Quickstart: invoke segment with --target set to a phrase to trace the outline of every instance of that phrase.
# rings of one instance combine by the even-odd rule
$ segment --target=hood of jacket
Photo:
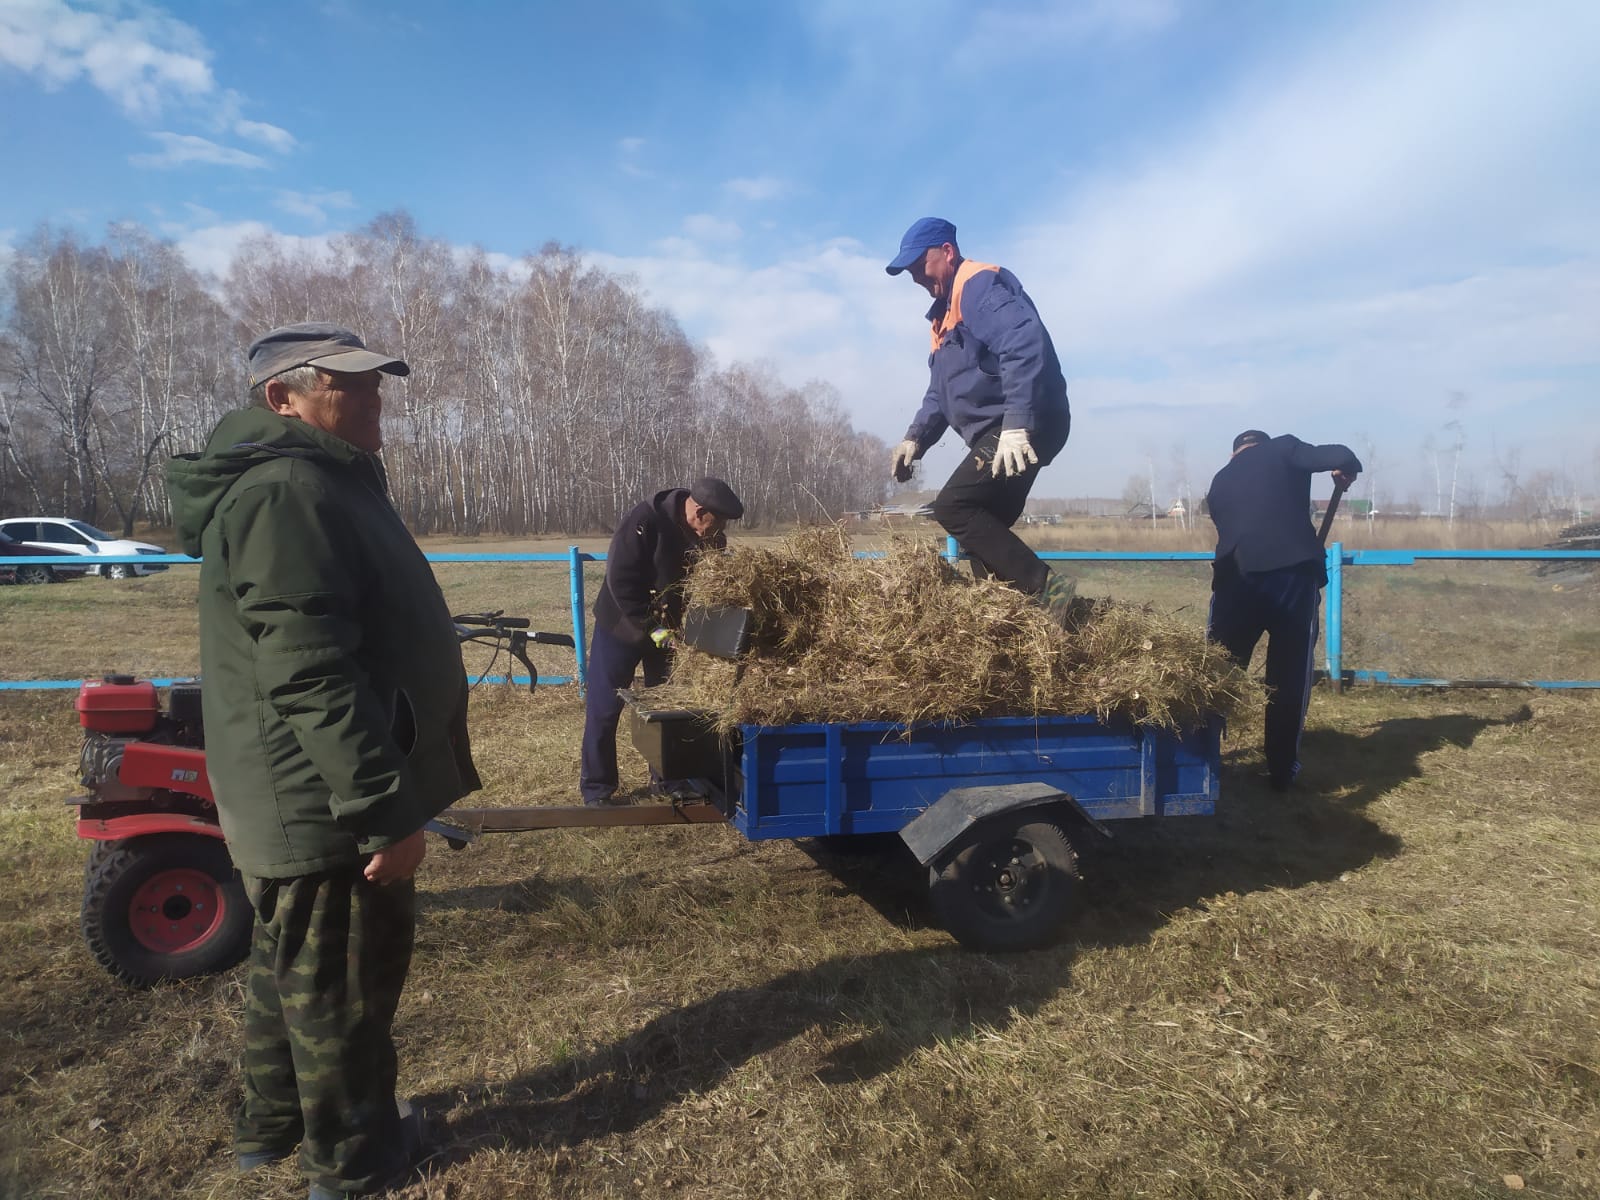
[[[382,493],[386,492],[386,480],[381,463],[375,456],[302,421],[282,416],[259,406],[227,413],[217,425],[202,452],[173,456],[166,470],[167,491],[173,511],[175,528],[185,554],[200,556],[201,537],[214,512],[240,478],[253,467],[277,457],[306,458],[371,474],[369,482]]]

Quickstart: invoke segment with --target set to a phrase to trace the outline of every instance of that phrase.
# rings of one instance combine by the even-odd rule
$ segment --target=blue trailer
[[[627,695],[635,744],[661,778],[677,781],[748,838],[845,838],[895,833],[928,871],[932,904],[943,925],[965,945],[986,950],[1021,950],[1046,944],[1057,936],[1075,908],[1078,883],[1076,843],[1120,819],[1211,814],[1218,796],[1221,720],[1217,718],[1182,734],[1089,716],[1004,717],[910,728],[879,722],[739,726],[729,738],[718,737],[702,712],[653,706],[647,695]]]
[[[991,717],[958,723],[906,726],[884,722],[743,724],[722,736],[707,712],[668,706],[650,693],[623,690],[635,745],[673,794],[671,802],[617,807],[452,808],[436,831],[458,840],[493,831],[727,822],[749,839],[822,838],[835,842],[895,834],[927,870],[932,904],[943,925],[966,946],[992,950],[1021,950],[1043,945],[1057,937],[1076,906],[1079,882],[1076,846],[1095,833],[1111,836],[1107,823],[1135,818],[1210,815],[1217,800],[1222,720],[1214,717],[1181,733],[1086,716]],[[754,614],[744,608],[690,608],[681,637],[691,646],[737,663],[747,651]]]

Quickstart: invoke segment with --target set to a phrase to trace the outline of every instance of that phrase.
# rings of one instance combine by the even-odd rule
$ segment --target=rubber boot
[[[1070,631],[1083,623],[1075,617],[1076,583],[1072,578],[1054,571],[1049,571],[1044,587],[1037,597],[1039,603],[1061,627]]]

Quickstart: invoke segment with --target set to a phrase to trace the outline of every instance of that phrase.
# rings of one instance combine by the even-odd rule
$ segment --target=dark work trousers
[[[1266,572],[1240,573],[1229,559],[1215,567],[1207,634],[1241,666],[1247,668],[1255,646],[1264,632],[1268,638],[1265,681],[1270,690],[1265,715],[1265,753],[1271,783],[1279,789],[1289,786],[1299,769],[1298,750],[1311,688],[1314,649],[1318,634],[1321,591],[1320,564],[1305,563]]]
[[[618,786],[617,727],[624,704],[616,691],[632,684],[636,670],[642,665],[645,686],[656,686],[666,681],[671,661],[670,653],[651,646],[641,649],[624,642],[597,626],[591,639],[586,674],[585,725],[581,752],[580,789],[585,803],[603,803],[613,796]]]
[[[979,578],[992,576],[1032,596],[1043,592],[1049,568],[1011,528],[1021,515],[1040,467],[1031,463],[1021,475],[997,477],[990,474],[1000,431],[996,430],[977,439],[931,504],[934,517],[970,557],[973,574]]]
[[[243,878],[256,915],[247,981],[243,1060],[244,1096],[235,1124],[235,1153],[287,1153],[299,1142],[301,1170],[311,1183],[336,1192],[375,1191],[411,1164],[400,1159],[403,1137],[396,1108],[397,1055],[390,1033],[412,957],[415,927],[415,893],[411,881],[382,886],[372,884],[353,866],[286,879]]]

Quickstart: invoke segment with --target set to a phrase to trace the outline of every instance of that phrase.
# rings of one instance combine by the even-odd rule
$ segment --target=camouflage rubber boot
[[[1072,578],[1051,570],[1047,575],[1045,586],[1037,597],[1039,603],[1063,628],[1070,629],[1075,626],[1069,623],[1069,616],[1073,609],[1076,596],[1076,582]]]

